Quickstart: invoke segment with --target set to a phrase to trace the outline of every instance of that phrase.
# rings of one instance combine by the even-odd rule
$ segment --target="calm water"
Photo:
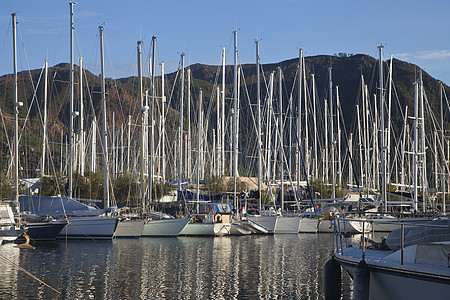
[[[299,234],[292,235],[252,236],[212,238],[197,238],[193,237],[125,239],[98,242],[92,241],[81,241],[38,243],[35,250],[20,250],[11,244],[0,246],[0,253],[61,292],[60,296],[0,258],[0,299],[271,299],[275,298],[292,299],[323,299],[323,265],[328,260],[332,243],[330,234]],[[343,299],[349,299],[351,295],[351,282],[347,274],[343,273]]]

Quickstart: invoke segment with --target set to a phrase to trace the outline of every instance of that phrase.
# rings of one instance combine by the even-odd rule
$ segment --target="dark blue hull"
[[[32,241],[48,241],[55,240],[58,235],[67,223],[63,222],[41,222],[39,223],[29,223],[25,225],[27,229],[27,233]]]

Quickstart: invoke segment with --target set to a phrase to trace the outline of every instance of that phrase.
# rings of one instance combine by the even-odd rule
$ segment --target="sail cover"
[[[105,213],[107,210],[103,209],[99,209],[95,207],[84,204],[72,198],[52,196],[53,197],[45,196],[31,196],[19,195],[20,211],[24,213],[34,214],[40,216],[51,216],[56,218],[64,216],[75,216],[79,217],[84,216],[97,216]]]

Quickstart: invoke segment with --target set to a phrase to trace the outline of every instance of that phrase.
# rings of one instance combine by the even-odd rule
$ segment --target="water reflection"
[[[12,299],[17,289],[17,281],[18,269],[14,264],[19,264],[19,255],[20,249],[14,247],[14,244],[10,243],[8,244],[0,245],[0,299]]]
[[[288,234],[284,235],[209,238],[193,237],[165,238],[120,239],[112,241],[76,241],[41,244],[34,250],[23,251],[12,247],[1,246],[0,253],[6,253],[22,266],[44,281],[62,292],[61,296],[14,268],[0,261],[1,268],[0,299],[86,299],[90,298],[101,299],[212,299],[282,298],[295,299],[323,299],[323,265],[328,260],[332,243],[330,234]],[[351,293],[348,276],[343,275],[344,298],[348,298]]]

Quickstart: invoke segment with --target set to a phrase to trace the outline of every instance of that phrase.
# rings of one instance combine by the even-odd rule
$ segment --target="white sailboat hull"
[[[245,219],[241,221],[241,225],[246,229],[256,234],[266,234],[268,233],[268,229],[257,223],[249,219]]]
[[[245,228],[246,227],[242,225],[242,221],[233,221],[231,224],[230,235],[247,235],[252,233],[251,231]]]
[[[301,233],[317,233],[318,229],[319,220],[316,218],[302,218],[299,231]]]
[[[115,238],[139,238],[141,235],[144,228],[145,222],[144,220],[120,220],[117,225],[114,235]]]
[[[78,218],[72,217],[67,219],[68,223],[61,231],[57,238],[62,239],[112,239],[117,226],[118,221],[118,217],[80,217]]]
[[[363,222],[355,221],[347,221],[339,220],[340,232],[344,233],[353,234],[362,233],[363,231]],[[332,219],[329,220],[321,219],[318,228],[318,232],[327,233],[333,233],[334,231],[333,226],[334,228],[334,220]],[[364,230],[365,232],[369,232],[372,230],[372,226],[369,222],[365,222],[364,226]]]
[[[276,234],[295,233],[295,234],[299,232],[301,220],[300,216],[288,216],[290,217],[284,216],[278,216],[275,227],[274,233]]]
[[[262,227],[266,228],[269,234],[274,233],[277,221],[277,216],[266,216],[254,215],[250,215],[248,218],[252,221],[258,224],[264,226]]]
[[[231,230],[231,223],[188,223],[185,228],[181,231],[180,235],[191,236],[218,236],[229,235]]]
[[[151,220],[146,223],[143,229],[141,236],[146,237],[174,237],[179,235],[189,222],[190,218],[184,218],[182,219],[171,219]]]

